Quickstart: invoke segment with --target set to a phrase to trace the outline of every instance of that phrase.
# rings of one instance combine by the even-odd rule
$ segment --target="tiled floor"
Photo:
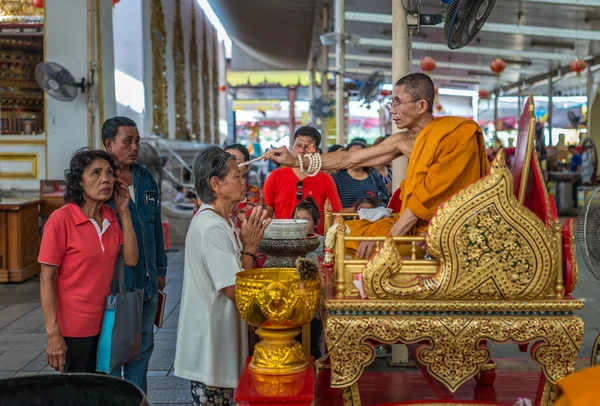
[[[9,377],[54,372],[45,362],[45,350],[47,342],[39,300],[39,278],[33,278],[22,284],[0,284],[0,379]],[[169,264],[166,291],[167,296],[166,319],[163,328],[155,332],[155,349],[150,363],[149,374],[149,399],[153,405],[191,405],[189,382],[173,376],[173,365],[175,353],[177,324],[183,275],[183,250],[169,252]],[[593,343],[600,330],[600,282],[591,275],[585,266],[584,261],[579,260],[580,278],[575,296],[585,300],[587,306],[578,314],[586,321],[584,344],[581,351],[577,367],[582,368],[587,365]],[[492,345],[494,356],[498,361],[499,369],[507,368],[526,371],[538,368],[533,363],[525,359],[530,356],[526,353],[520,353],[517,346],[513,344]],[[390,370],[385,359],[380,359],[369,369]]]

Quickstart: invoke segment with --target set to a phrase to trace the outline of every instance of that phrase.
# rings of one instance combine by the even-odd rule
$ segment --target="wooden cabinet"
[[[37,260],[40,245],[39,230],[39,205],[42,201],[38,199],[14,199],[8,198],[0,200],[0,283],[15,282],[21,282],[40,273],[40,266]]]

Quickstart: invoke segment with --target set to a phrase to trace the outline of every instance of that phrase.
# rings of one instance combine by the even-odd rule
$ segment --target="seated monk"
[[[457,117],[433,118],[434,85],[429,75],[414,73],[401,78],[395,85],[389,106],[392,117],[397,127],[407,129],[393,135],[378,145],[357,151],[341,151],[322,155],[322,170],[340,170],[360,165],[375,166],[385,163],[404,155],[410,158],[406,178],[401,185],[401,210],[397,218],[388,218],[373,222],[365,220],[352,220],[347,222],[352,236],[392,236],[419,235],[426,231],[429,222],[440,205],[461,190],[475,182],[488,173],[489,167],[482,132],[478,124],[470,120]],[[268,158],[286,166],[298,167],[300,163],[284,147],[280,147]],[[369,255],[375,244],[364,242],[360,244],[349,242],[347,246],[350,252],[358,250],[358,256],[362,258]],[[410,248],[405,246],[400,255],[410,255]],[[304,168],[308,168],[309,161],[306,156],[302,158]]]

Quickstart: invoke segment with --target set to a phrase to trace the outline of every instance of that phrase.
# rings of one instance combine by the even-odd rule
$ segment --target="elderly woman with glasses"
[[[202,204],[193,219],[186,237],[183,287],[177,339],[175,363],[175,375],[190,380],[194,405],[233,405],[233,390],[237,385],[248,351],[248,328],[237,311],[235,303],[235,285],[237,272],[254,268],[257,257],[257,247],[270,220],[267,220],[267,211],[258,206],[254,208],[248,218],[243,220],[239,234],[232,221],[230,215],[234,206],[245,198],[246,187],[243,175],[234,156],[217,147],[208,147],[195,158],[193,165],[194,186]]]

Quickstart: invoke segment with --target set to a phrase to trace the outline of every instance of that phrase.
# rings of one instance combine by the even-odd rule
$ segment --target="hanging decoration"
[[[192,1],[191,4],[191,33],[189,62],[190,68],[191,106],[191,127],[192,131],[191,136],[193,140],[198,140],[201,132],[200,121],[200,91],[199,87],[200,79],[199,63],[196,34],[196,12],[194,4],[196,2]]]
[[[571,71],[576,73],[578,77],[587,67],[587,66],[586,62],[578,58],[576,58],[570,63],[569,67]]]
[[[479,98],[482,99],[489,99],[490,95],[488,91],[485,89],[480,89],[479,92]]]
[[[390,94],[391,96],[391,91],[390,91],[386,89],[382,89],[380,93],[384,98],[389,96]]]
[[[439,88],[438,86],[434,86],[434,95],[437,96],[439,92]]]
[[[166,31],[164,25],[164,18],[161,0],[152,0],[150,20],[151,34],[152,60],[152,115],[153,119],[152,130],[153,134],[169,138],[168,125],[168,104],[167,97],[168,87],[166,67]]]
[[[490,68],[498,77],[506,68],[506,63],[503,59],[497,58],[490,63]]]
[[[426,57],[422,59],[420,64],[421,68],[425,73],[429,75],[436,67],[436,62],[433,58],[426,56],[428,57]]]
[[[218,55],[217,44],[218,40],[216,27],[213,26],[212,35],[212,53],[213,57],[212,64],[212,91],[213,113],[213,134],[214,136],[213,143],[220,143],[219,120],[219,82],[218,59]]]
[[[211,134],[211,124],[210,101],[210,83],[209,60],[208,51],[207,28],[207,18],[203,11],[202,14],[202,59],[201,64],[202,68],[202,112],[203,110],[202,118],[203,130],[201,139],[203,143],[210,144],[212,139]]]
[[[220,85],[219,87],[219,91],[222,92],[226,92],[227,90],[227,86],[225,85]]]
[[[114,6],[121,1],[119,0],[112,0],[112,5]]]
[[[439,113],[443,112],[443,108],[441,104],[436,104],[435,106],[435,110],[438,114]]]
[[[34,7],[39,8],[43,8],[44,6],[44,0],[34,0],[33,3]]]

